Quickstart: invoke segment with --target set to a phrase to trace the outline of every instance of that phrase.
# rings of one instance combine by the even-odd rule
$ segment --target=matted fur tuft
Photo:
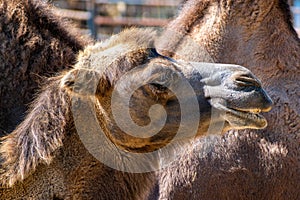
[[[58,80],[50,80],[50,85],[43,89],[43,91],[32,105],[32,108],[24,121],[10,134],[2,139],[2,143],[0,147],[0,154],[3,160],[2,167],[5,172],[0,175],[1,184],[12,186],[17,181],[22,180],[28,176],[40,163],[50,164],[53,156],[53,152],[63,145],[62,141],[64,137],[65,127],[67,123],[70,103],[68,95],[63,88],[56,87]]]

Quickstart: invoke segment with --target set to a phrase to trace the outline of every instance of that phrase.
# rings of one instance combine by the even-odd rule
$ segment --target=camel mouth
[[[226,116],[226,118],[229,118],[228,122],[235,128],[244,128],[261,129],[265,128],[267,125],[267,121],[264,116],[260,114],[262,110],[258,109],[252,109],[248,111],[244,111],[230,108],[228,113],[225,114],[231,116]],[[231,119],[233,118],[237,118],[239,121]]]
[[[222,105],[218,105],[218,109],[224,112],[223,118],[230,124],[230,126],[236,129],[243,129],[247,128],[254,129],[262,129],[266,127],[267,126],[267,122],[266,118],[260,113],[264,112],[263,110],[259,108],[253,109],[243,109],[226,107]]]

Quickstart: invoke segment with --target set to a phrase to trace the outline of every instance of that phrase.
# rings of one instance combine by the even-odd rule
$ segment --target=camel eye
[[[177,81],[179,76],[177,72],[173,69],[170,67],[166,67],[164,63],[158,63],[151,69],[152,71],[151,75],[148,80],[147,79],[148,84],[147,88],[149,88],[153,94],[157,95],[158,94],[168,95],[171,94],[171,90],[170,88],[174,86],[174,85]]]
[[[169,89],[167,87],[158,83],[151,83],[150,86],[151,87],[157,91],[164,92],[165,92]]]

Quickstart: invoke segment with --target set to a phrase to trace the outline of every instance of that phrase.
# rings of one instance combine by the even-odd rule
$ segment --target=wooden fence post
[[[87,21],[88,27],[90,31],[91,35],[94,39],[97,39],[98,35],[97,37],[97,29],[95,24],[96,8],[96,4],[95,0],[89,0],[85,2],[87,3],[87,9],[90,14],[89,19]]]

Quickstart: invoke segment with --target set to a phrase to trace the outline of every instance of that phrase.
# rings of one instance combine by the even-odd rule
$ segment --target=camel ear
[[[65,88],[70,90],[73,91],[73,88],[77,74],[78,74],[78,70],[76,69],[74,69],[68,72],[68,73],[64,75],[61,81],[61,88]]]
[[[103,95],[111,86],[111,85],[105,76],[94,70],[84,69],[74,69],[65,74],[61,81],[61,87],[66,89],[76,94],[87,96],[85,95],[95,95],[96,93],[99,95]]]

